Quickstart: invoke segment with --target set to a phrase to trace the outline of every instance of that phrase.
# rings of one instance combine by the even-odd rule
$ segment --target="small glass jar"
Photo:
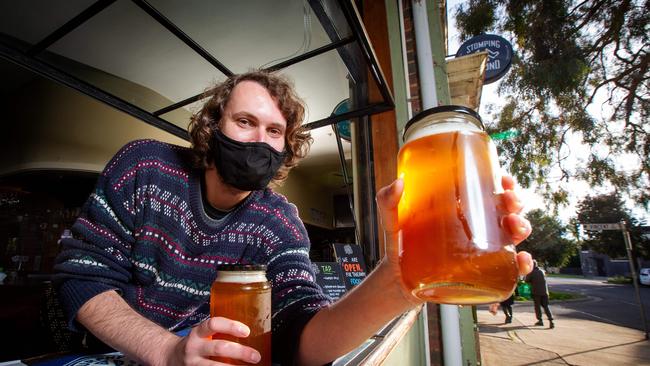
[[[474,304],[498,302],[508,298],[514,289],[518,273],[514,246],[501,225],[501,219],[504,214],[499,194],[503,192],[496,148],[484,130],[480,116],[471,109],[460,106],[440,106],[419,113],[406,124],[404,135],[405,142],[398,155],[398,174],[404,181],[404,191],[398,207],[399,224],[402,234],[400,253],[400,265],[405,286],[417,297],[427,301],[446,304]]]
[[[236,342],[256,349],[261,355],[261,360],[257,365],[271,365],[271,287],[266,278],[266,265],[219,265],[217,273],[217,277],[211,288],[210,309],[212,317],[218,316],[242,322],[250,328],[250,334],[246,339],[218,333],[213,335],[212,339],[223,339]],[[230,359],[222,357],[212,357],[216,361],[235,364],[249,364],[243,361]]]

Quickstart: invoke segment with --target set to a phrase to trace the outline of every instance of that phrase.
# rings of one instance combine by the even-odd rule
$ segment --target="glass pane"
[[[306,172],[310,177],[331,189],[341,190],[345,194],[345,183],[339,156],[335,134],[331,125],[321,127],[310,131],[313,141],[307,158],[300,162],[299,166],[295,168],[297,171]],[[345,140],[341,140],[341,146],[343,150],[345,159],[349,164],[351,157],[351,151],[352,143]],[[351,166],[346,166],[347,172],[350,181],[352,178],[352,173]]]
[[[220,72],[142,10],[130,2],[117,2],[112,5],[51,46],[48,50],[56,55],[45,54],[41,56],[64,70],[145,110],[152,112],[201,92],[215,79],[225,78]]]
[[[174,124],[186,130],[189,124],[191,116],[196,113],[200,111],[204,104],[209,99],[204,99],[192,103],[164,114],[160,115],[161,118]]]
[[[189,1],[161,0],[153,0],[151,4],[227,67],[235,73],[245,72],[252,68],[264,68],[325,45],[331,43],[318,18],[306,0],[208,1],[195,0]]]
[[[53,32],[68,21],[73,18],[94,3],[94,0],[74,0],[58,1],[36,0],[26,0],[22,1],[0,1],[0,33],[13,37],[32,44],[37,43]]]
[[[342,39],[353,34],[349,24],[346,19],[344,14],[337,0],[322,0],[318,2],[314,2],[314,6],[321,7],[313,10],[318,13],[320,8],[321,17],[321,23],[326,23],[331,36],[334,38],[334,33],[337,37],[337,39]]]
[[[298,95],[305,101],[308,106],[306,122],[312,122],[330,116],[333,112],[336,105],[343,100],[349,98],[350,94],[349,92],[348,71],[345,65],[335,50],[326,53],[290,66],[280,71],[283,74],[287,76],[294,82]]]

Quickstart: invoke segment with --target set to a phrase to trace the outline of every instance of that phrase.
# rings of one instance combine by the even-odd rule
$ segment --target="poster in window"
[[[343,272],[347,289],[349,290],[361,282],[366,277],[366,266],[360,246],[355,244],[343,244],[335,243],[333,245],[336,258]]]

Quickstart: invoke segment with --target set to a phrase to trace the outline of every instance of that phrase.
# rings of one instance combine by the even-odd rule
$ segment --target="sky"
[[[571,218],[576,216],[576,209],[578,202],[584,198],[587,194],[595,195],[601,193],[609,193],[611,190],[607,188],[595,189],[591,188],[586,182],[578,181],[572,181],[570,185],[571,189],[569,191],[569,205],[560,209],[559,215],[559,219],[566,224]],[[451,0],[447,0],[448,34],[448,54],[455,54],[461,44],[459,35],[457,30],[454,16],[456,9],[459,4],[467,3],[469,1]],[[486,108],[491,105],[496,106],[500,105],[501,98],[498,96],[497,91],[500,81],[483,86],[479,113],[484,120],[490,116]],[[526,189],[519,187],[517,192],[525,205],[524,212],[539,208],[548,210],[549,208],[540,195],[536,193],[534,187]],[[581,144],[577,136],[573,136],[576,141],[570,145],[578,147],[571,149],[570,159],[576,162],[587,157],[589,153],[589,148]],[[650,224],[650,212],[640,207],[635,207],[630,203],[628,208],[632,213],[633,216],[639,219],[645,219],[648,224]],[[596,118],[603,113],[607,112],[607,106],[601,106],[600,103],[593,103],[588,109]],[[620,164],[635,164],[634,159],[627,159]],[[508,37],[504,35],[504,38],[508,39]]]

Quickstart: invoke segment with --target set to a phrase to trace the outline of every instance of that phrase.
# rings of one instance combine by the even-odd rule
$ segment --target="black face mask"
[[[283,164],[286,152],[279,152],[266,143],[258,142],[242,142],[231,139],[217,129],[213,135],[213,157],[218,173],[224,182],[238,189],[245,191],[259,190],[265,188]]]

